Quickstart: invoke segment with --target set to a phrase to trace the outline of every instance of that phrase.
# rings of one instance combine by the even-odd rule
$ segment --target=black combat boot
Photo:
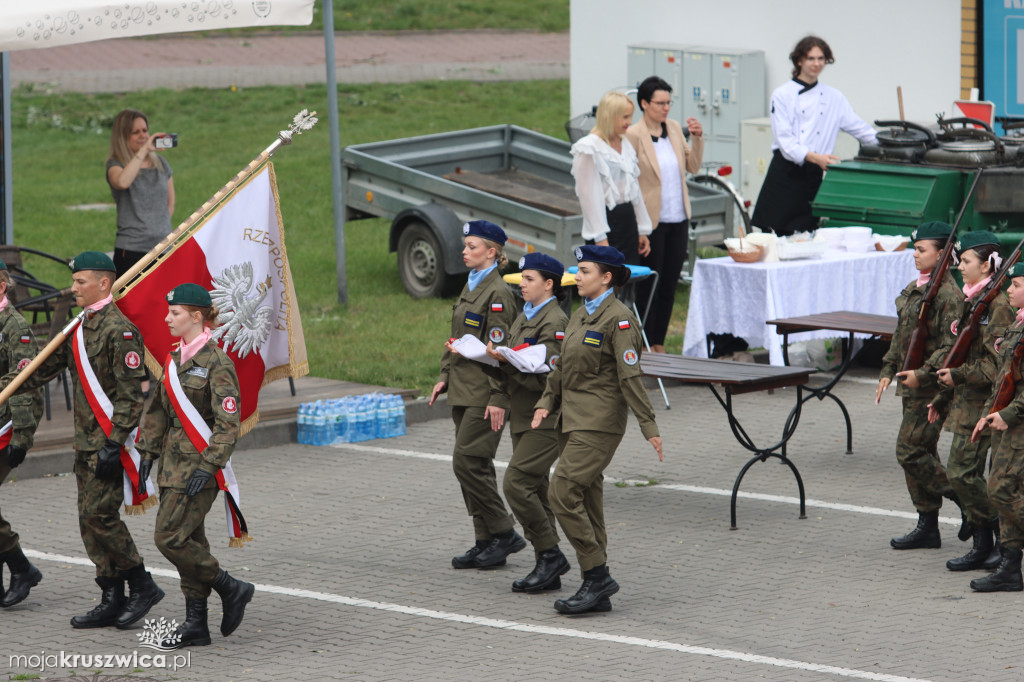
[[[606,565],[602,565],[584,572],[582,585],[574,596],[568,599],[558,599],[554,604],[554,608],[561,613],[568,614],[578,614],[588,612],[602,605],[602,601],[619,591],[619,586],[610,575]],[[608,606],[610,611],[610,600]]]
[[[212,644],[208,626],[208,608],[206,599],[200,599],[186,598],[186,620],[176,628],[172,635],[163,639],[160,646],[166,649],[193,646],[200,646]]]
[[[914,530],[903,536],[891,539],[891,545],[894,549],[941,548],[941,538],[938,527],[938,511],[920,512],[918,523]]]
[[[29,595],[30,589],[39,583],[42,578],[41,572],[28,561],[21,549],[17,547],[0,557],[0,562],[6,562],[11,570],[11,582],[6,594],[0,598],[0,607],[6,608],[22,602]]]
[[[992,532],[988,527],[975,527],[973,535],[973,547],[965,555],[946,561],[946,568],[952,571],[963,571],[976,570],[981,568],[992,551],[994,544]]]
[[[238,580],[232,577],[222,569],[213,583],[212,587],[222,599],[223,616],[220,628],[222,636],[227,636],[234,632],[241,623],[244,615],[246,604],[250,602],[253,596],[255,588],[253,584]]]
[[[557,546],[539,553],[535,567],[525,578],[515,580],[512,585],[512,591],[529,593],[561,588],[560,576],[569,571],[570,565],[567,559]]]
[[[126,604],[117,618],[116,625],[119,629],[128,629],[147,614],[151,608],[166,596],[162,589],[158,587],[142,563],[133,568],[121,572],[128,584],[129,592]]]
[[[1013,549],[1003,546],[1001,551],[1002,555],[1002,560],[996,572],[988,576],[970,581],[970,586],[973,590],[981,592],[1012,591],[1024,591],[1024,582],[1021,571],[1022,549]]]
[[[996,570],[1001,562],[1002,558],[1001,553],[1000,530],[998,517],[989,523],[994,535],[994,546],[989,556],[984,562],[981,567],[983,570],[992,571]]]
[[[462,569],[477,568],[476,558],[482,551],[488,547],[491,541],[492,540],[476,540],[475,545],[461,555],[452,558],[452,566],[456,569]]]
[[[115,625],[119,614],[123,608],[125,601],[123,578],[97,577],[95,581],[102,591],[101,602],[86,614],[71,618],[72,627],[80,629],[105,627]]]
[[[475,562],[477,568],[487,568],[506,564],[508,554],[520,551],[526,547],[527,541],[512,528],[505,532],[494,536],[486,547],[477,556]]]

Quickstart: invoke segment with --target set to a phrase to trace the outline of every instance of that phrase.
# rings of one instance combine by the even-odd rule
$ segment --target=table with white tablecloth
[[[766,321],[843,310],[880,315],[896,316],[895,299],[905,286],[919,275],[913,264],[913,252],[908,250],[893,252],[849,253],[829,250],[820,258],[773,262],[737,263],[730,258],[698,259],[692,282],[682,355],[693,357],[707,357],[707,333],[730,333],[745,340],[752,348],[761,347],[768,349],[771,365],[783,365],[781,337]],[[792,335],[790,341],[835,337],[836,332],[822,330]]]

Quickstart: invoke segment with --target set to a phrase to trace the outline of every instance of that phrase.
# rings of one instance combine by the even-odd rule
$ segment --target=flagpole
[[[5,403],[17,390],[45,361],[51,355],[62,345],[84,318],[87,311],[83,309],[80,313],[67,324],[35,357],[24,369],[20,371],[0,393],[0,404]]]

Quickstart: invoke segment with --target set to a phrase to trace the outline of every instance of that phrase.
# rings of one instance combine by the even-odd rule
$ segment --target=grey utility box
[[[740,151],[741,121],[749,118],[762,117],[767,114],[766,75],[763,52],[720,48],[653,43],[627,46],[627,77],[630,88],[636,88],[647,76],[658,75],[673,87],[670,117],[686,128],[685,120],[691,116],[701,121],[706,139],[703,162],[730,164],[738,173],[741,159]],[[734,173],[735,183],[740,180]]]

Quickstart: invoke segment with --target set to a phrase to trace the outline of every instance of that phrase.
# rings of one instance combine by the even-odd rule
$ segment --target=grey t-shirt
[[[168,195],[167,184],[173,173],[169,164],[163,157],[159,157],[160,168],[142,168],[127,190],[118,190],[111,185],[111,192],[116,204],[117,220],[117,230],[114,247],[126,250],[147,252],[172,231],[171,217],[168,211]],[[123,164],[113,158],[106,161],[106,169],[116,166],[123,168]]]

